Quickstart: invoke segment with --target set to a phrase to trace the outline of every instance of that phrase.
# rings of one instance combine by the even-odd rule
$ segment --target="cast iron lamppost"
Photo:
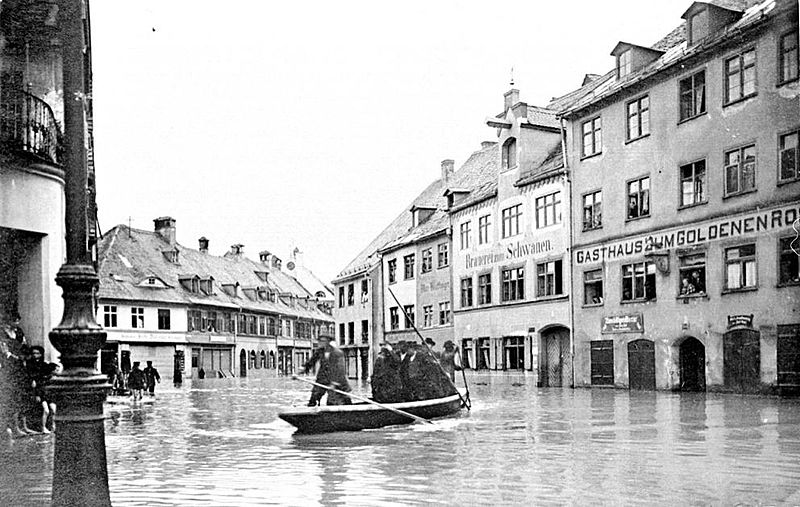
[[[67,259],[56,276],[56,283],[63,289],[64,309],[61,323],[49,333],[50,340],[60,354],[63,371],[53,377],[49,390],[58,408],[56,429],[52,491],[52,505],[57,506],[110,506],[104,430],[103,404],[109,387],[106,377],[96,370],[97,353],[106,340],[106,333],[95,321],[94,292],[99,282],[88,245],[88,174],[85,129],[86,76],[88,57],[88,0],[60,0],[58,13],[63,51],[64,147]]]

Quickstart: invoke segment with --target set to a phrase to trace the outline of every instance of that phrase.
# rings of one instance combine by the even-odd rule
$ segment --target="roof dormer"
[[[157,276],[152,275],[147,277],[146,277],[138,283],[138,287],[161,289],[171,287]]]
[[[458,188],[447,188],[443,194],[447,200],[447,209],[450,209],[470,193],[470,189]]]
[[[200,276],[193,274],[185,274],[183,275],[179,275],[178,280],[182,287],[192,293],[200,293]]]
[[[681,17],[686,20],[686,38],[688,46],[692,46],[700,42],[707,37],[722,30],[727,26],[733,24],[741,18],[742,12],[725,8],[705,2],[694,2],[684,13]]]
[[[626,78],[629,75],[645,67],[656,60],[664,54],[665,52],[620,41],[615,47],[610,54],[616,58],[616,75],[618,80]]]
[[[179,250],[176,248],[166,250],[162,251],[162,254],[167,261],[173,264],[179,264]]]
[[[224,293],[230,297],[239,297],[239,287],[238,281],[234,283],[225,283],[221,284],[221,288]]]
[[[420,205],[414,204],[410,209],[412,216],[412,227],[416,227],[426,222],[434,213],[437,207],[429,205]]]

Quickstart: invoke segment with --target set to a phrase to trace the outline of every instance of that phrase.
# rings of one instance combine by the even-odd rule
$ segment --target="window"
[[[478,279],[479,293],[479,304],[483,305],[487,304],[491,304],[492,300],[491,295],[492,289],[491,278],[491,274],[487,273],[488,274],[479,275]]]
[[[411,254],[404,256],[404,279],[413,279],[415,272],[415,254]]]
[[[352,284],[348,284],[347,291],[347,302],[348,306],[352,306],[354,303],[354,284],[350,283]]]
[[[470,248],[471,221],[467,221],[460,224],[460,247],[462,250]]]
[[[656,299],[656,287],[655,264],[649,261],[644,262],[622,265],[622,301],[644,301]]]
[[[708,34],[708,21],[707,12],[704,8],[689,17],[689,44],[692,45],[705,38]]]
[[[261,337],[266,335],[266,318],[263,316],[258,316],[258,333]],[[303,324],[304,327],[306,325],[302,323],[298,323],[298,327],[302,324]]]
[[[793,81],[798,79],[798,69],[800,66],[800,60],[798,52],[798,30],[782,35],[779,41],[779,79],[778,84],[782,84]]]
[[[451,323],[451,318],[450,301],[444,302],[439,302],[439,325],[445,325]]]
[[[649,134],[649,122],[650,118],[649,111],[649,96],[645,96],[627,103],[627,140],[631,141]]]
[[[144,328],[144,308],[138,307],[131,307],[131,328]]]
[[[560,192],[556,192],[542,197],[536,198],[535,204],[536,206],[536,218],[537,228],[542,228],[559,223],[560,223],[562,218],[561,207]]]
[[[113,305],[103,305],[103,311],[104,327],[108,328],[117,327],[117,306]]]
[[[187,327],[188,331],[202,331],[202,312],[198,310],[189,310],[187,313]]]
[[[403,308],[405,317],[404,324],[404,329],[413,329],[415,322],[415,312],[414,314],[415,309],[414,305],[405,305]]]
[[[489,242],[489,228],[491,224],[491,215],[486,215],[479,218],[478,225],[479,238],[478,239],[479,244],[485,244]]]
[[[725,105],[752,96],[756,94],[756,58],[755,49],[751,49],[726,60],[724,65],[725,93]]]
[[[524,268],[520,267],[521,268],[515,268],[502,270],[502,301],[506,302],[509,301],[524,300]]]
[[[559,295],[563,294],[563,289],[562,260],[558,260],[537,264],[537,296],[542,297]]]
[[[442,268],[449,265],[449,246],[446,242],[438,245],[438,268]]]
[[[683,255],[679,257],[679,275],[680,282],[679,294],[682,296],[697,295],[706,295],[706,257],[705,253],[696,253]]]
[[[433,263],[432,250],[431,248],[427,248],[422,251],[421,255],[422,259],[421,266],[421,272],[426,273],[431,271],[433,267]]]
[[[582,124],[582,156],[586,157],[600,153],[602,149],[602,141],[601,118],[597,117]]]
[[[344,323],[340,323],[339,326],[339,340],[340,344],[345,344],[346,340],[346,327]]]
[[[504,170],[512,168],[517,165],[517,155],[516,138],[508,138],[504,143],[502,147],[502,169]]]
[[[583,304],[588,306],[591,305],[599,305],[603,304],[604,293],[603,290],[603,274],[602,269],[597,269],[584,272],[584,299]]]
[[[369,286],[368,281],[369,280],[365,279],[361,281],[361,302],[363,303],[367,302],[368,298]]]
[[[680,167],[681,187],[681,206],[690,206],[706,202],[707,197],[705,193],[706,183],[706,167],[705,160],[701,160]]]
[[[800,241],[793,236],[780,239],[779,260],[779,274],[778,283],[782,285],[789,284],[796,284],[800,283],[800,257],[797,252],[800,252]]]
[[[649,177],[644,177],[639,179],[628,182],[627,186],[628,204],[627,218],[632,219],[649,216],[649,204],[650,190]]]
[[[257,321],[256,316],[252,315],[248,315],[247,318],[247,334],[253,335],[257,335]],[[287,335],[289,334],[288,332]]]
[[[423,320],[424,318],[423,326],[427,328],[433,326],[433,305],[427,305],[423,307]]]
[[[800,136],[800,131],[795,131],[779,137],[779,182],[785,182],[800,179],[800,169],[798,166],[798,161],[800,158],[799,140]]]
[[[353,322],[349,322],[348,325],[348,339],[347,343],[351,345],[355,343],[355,323]]]
[[[755,190],[756,153],[754,144],[749,146],[726,152],[724,157],[725,177],[725,195],[728,196]]]
[[[158,309],[158,330],[170,330],[170,309]]]
[[[705,71],[701,71],[679,81],[679,98],[680,110],[679,109],[680,122],[700,115],[706,112],[706,100]]]
[[[398,307],[390,307],[390,329],[395,330],[399,329],[399,311]]]
[[[583,196],[583,231],[601,228],[602,226],[602,195],[601,191],[596,191]]]
[[[269,337],[270,336],[276,336],[278,332],[276,321],[274,318],[268,318],[267,325],[267,329]]]
[[[396,282],[396,259],[392,259],[387,262],[388,269],[388,283],[391,284]]]
[[[756,252],[755,243],[727,249],[725,251],[725,289],[730,290],[747,289],[756,287],[756,269],[755,258]]]
[[[339,306],[340,308],[345,306],[345,290],[343,286],[339,288]]]
[[[631,51],[627,50],[617,55],[617,78],[622,78],[630,74],[632,70]]]
[[[461,307],[469,307],[473,306],[473,281],[471,277],[461,279]]]
[[[502,237],[505,238],[514,236],[520,233],[520,218],[522,214],[521,208],[521,204],[519,204],[502,210]]]
[[[368,343],[369,341],[369,321],[367,320],[362,320],[361,323],[361,342],[364,343]]]

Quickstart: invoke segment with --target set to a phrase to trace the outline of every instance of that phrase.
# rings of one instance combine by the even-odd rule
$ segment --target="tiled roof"
[[[651,48],[666,52],[652,63],[620,80],[615,80],[615,70],[610,71],[601,78],[563,97],[570,98],[581,96],[575,101],[555,99],[548,107],[558,109],[563,113],[579,110],[604,98],[608,97],[637,82],[702,51],[726,38],[731,32],[746,28],[758,21],[775,7],[776,0],[712,0],[708,3],[734,10],[744,11],[742,18],[719,33],[711,36],[691,48],[687,48],[685,33],[685,23],[683,23],[653,45]]]
[[[173,304],[204,305],[267,312],[304,318],[331,321],[331,317],[317,308],[313,295],[307,292],[298,281],[281,271],[243,257],[219,257],[188,248],[178,244],[172,246],[157,233],[135,229],[120,224],[105,234],[98,244],[99,272],[100,284],[98,292],[98,299],[106,299]],[[298,298],[309,298],[307,309],[298,301],[292,306],[285,304],[278,297],[275,302],[241,296],[229,296],[220,287],[231,284],[245,288],[264,287],[276,293],[288,293]],[[197,275],[201,278],[214,277],[214,289],[212,294],[193,293],[183,288],[179,279],[187,275]],[[150,277],[156,277],[168,284],[166,288],[142,286],[141,282]],[[162,251],[178,249],[178,263],[172,263],[163,256]],[[268,272],[266,283],[255,272]]]
[[[540,107],[528,105],[527,112],[527,119],[529,124],[540,126],[557,129],[560,128],[559,122],[556,116],[558,111]]]
[[[450,221],[445,211],[446,200],[442,197],[447,188],[481,189],[488,179],[495,182],[499,165],[499,152],[495,142],[470,155],[467,161],[456,171],[446,185],[439,179],[433,182],[416,198],[377,236],[338,274],[337,279],[347,278],[368,270],[378,262],[379,258],[378,252],[387,248],[393,248],[415,241],[446,227],[443,223]],[[412,229],[412,215],[409,209],[415,206],[434,206],[437,210],[429,219],[418,227]],[[474,191],[468,195],[467,199],[472,200]]]
[[[539,180],[546,175],[557,172],[564,168],[563,153],[561,144],[559,143],[553,147],[545,158],[536,169],[523,175],[515,184],[517,186],[524,186]]]

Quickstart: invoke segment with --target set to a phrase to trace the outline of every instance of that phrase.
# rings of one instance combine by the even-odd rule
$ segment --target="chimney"
[[[231,256],[239,258],[243,256],[244,254],[244,245],[242,244],[233,244],[235,245],[231,245],[231,249],[230,252]]]
[[[449,180],[453,175],[454,171],[454,160],[450,159],[446,159],[441,162],[441,178],[444,185],[448,184]]]
[[[259,253],[259,258],[261,263],[266,265],[269,266],[271,257],[271,253],[268,251],[264,250]]]
[[[519,90],[513,88],[504,94],[504,111],[508,111],[512,106],[519,102]]]
[[[482,142],[481,143],[481,149],[486,149],[495,145],[496,143],[492,141],[484,141]]]
[[[199,251],[202,253],[208,253],[208,249],[209,241],[206,237],[202,236],[204,237],[199,238],[198,242],[199,244]]]
[[[155,228],[155,232],[171,245],[174,245],[176,241],[176,229],[175,225],[176,221],[171,217],[165,216],[154,219]]]

